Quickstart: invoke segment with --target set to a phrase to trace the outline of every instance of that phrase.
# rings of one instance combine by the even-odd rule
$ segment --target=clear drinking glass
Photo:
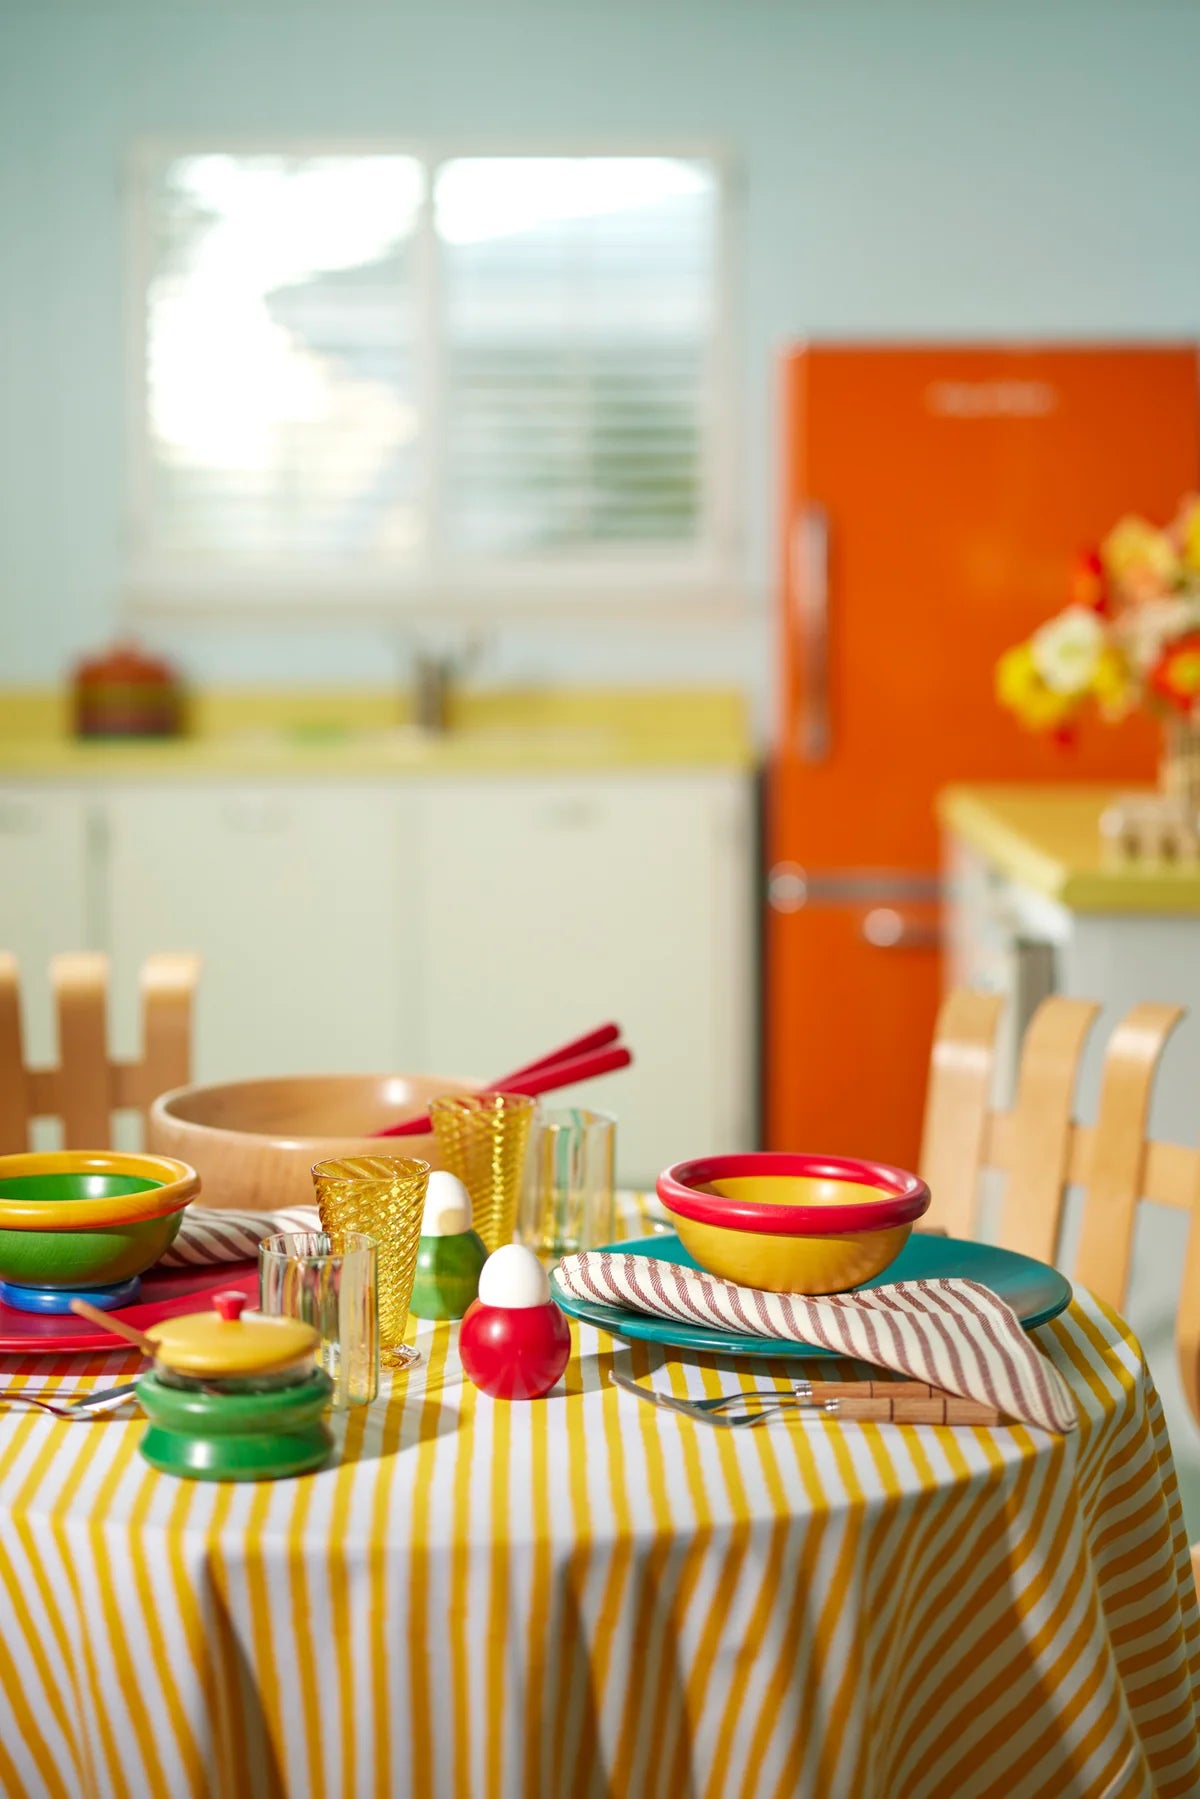
[[[526,1151],[535,1108],[533,1097],[497,1092],[474,1095],[455,1095],[436,1098],[429,1107],[438,1149],[445,1168],[465,1183],[472,1202],[472,1225],[490,1254],[513,1239],[524,1178]]]
[[[378,1394],[379,1334],[376,1243],[372,1237],[356,1232],[306,1232],[271,1236],[259,1248],[260,1307],[263,1312],[299,1318],[317,1329],[321,1340],[316,1358],[334,1382],[332,1404],[335,1410],[369,1403]]]
[[[611,1243],[616,1233],[615,1194],[615,1119],[609,1115],[582,1108],[562,1108],[541,1112],[533,1124],[527,1182],[519,1219],[519,1239],[541,1257],[550,1259]]]
[[[395,1369],[409,1368],[420,1360],[419,1351],[403,1342],[414,1280],[430,1164],[411,1158],[364,1156],[317,1163],[312,1170],[321,1224],[327,1232],[359,1232],[374,1238],[377,1248],[378,1302],[381,1363]]]

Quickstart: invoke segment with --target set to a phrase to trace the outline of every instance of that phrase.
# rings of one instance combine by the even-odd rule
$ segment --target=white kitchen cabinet
[[[610,1017],[620,1022],[636,1055],[636,1067],[571,1092],[570,1100],[613,1110],[618,1116],[618,1163],[623,1181],[649,1183],[673,1159],[753,1142],[750,1063],[753,1002],[751,801],[748,782],[733,775],[638,775],[564,779],[463,780],[428,788],[421,834],[420,887],[424,1036],[427,1065],[494,1076]]]
[[[139,1040],[138,971],[149,953],[194,949],[204,959],[196,1013],[195,1070],[198,1080],[325,1070],[429,1070],[491,1078],[610,1017],[622,1023],[637,1066],[566,1096],[617,1113],[620,1176],[647,1184],[674,1158],[754,1143],[753,1040],[755,1017],[753,786],[743,773],[638,771],[564,777],[520,774],[356,779],[143,778],[96,781],[80,793],[33,781],[0,790],[0,945],[20,954],[31,1001],[30,1049],[42,1060],[53,1059],[45,963],[54,951],[94,946],[112,956],[110,1035],[117,1055],[135,1055]]]
[[[198,1080],[323,1070],[370,1071],[421,1066],[414,985],[419,956],[413,941],[407,870],[413,853],[409,795],[392,787],[343,784],[162,783],[112,788],[104,800],[104,935],[113,956],[114,1017],[119,1048],[128,1052],[136,1038],[136,975],[145,956],[158,949],[196,949],[205,961],[197,1003],[195,1071]]]
[[[24,1046],[27,1059],[35,1065],[48,1065],[56,1059],[56,1038],[47,965],[52,954],[97,947],[91,843],[93,813],[81,793],[32,784],[0,788],[0,948],[16,954],[20,966]]]

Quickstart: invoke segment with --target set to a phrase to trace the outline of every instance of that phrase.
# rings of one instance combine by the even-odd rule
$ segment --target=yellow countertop
[[[730,690],[537,690],[467,691],[457,696],[450,730],[438,734],[423,732],[406,719],[404,701],[386,690],[216,690],[189,696],[187,735],[175,739],[79,742],[70,735],[67,697],[47,690],[0,690],[0,777],[99,780],[128,777],[373,777],[454,774],[596,772],[661,768],[753,769],[755,754],[744,696]]]
[[[1004,874],[1076,911],[1179,914],[1200,912],[1200,866],[1149,861],[1107,864],[1098,825],[1101,813],[1119,794],[1133,791],[1130,786],[1095,785],[1051,786],[1025,785],[959,785],[942,790],[936,807],[942,828],[979,852]]]

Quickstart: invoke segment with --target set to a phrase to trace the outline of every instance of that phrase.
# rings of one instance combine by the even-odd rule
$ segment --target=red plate
[[[141,1297],[137,1304],[121,1308],[110,1314],[143,1331],[162,1319],[210,1308],[213,1295],[224,1290],[238,1290],[258,1300],[257,1263],[243,1261],[224,1265],[152,1271],[143,1276]],[[29,1314],[0,1304],[0,1353],[38,1355],[125,1349],[118,1338],[73,1314]]]

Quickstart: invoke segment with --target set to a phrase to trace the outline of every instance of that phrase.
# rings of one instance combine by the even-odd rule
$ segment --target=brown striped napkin
[[[266,1213],[234,1210],[222,1211],[189,1207],[173,1244],[160,1260],[158,1267],[173,1268],[256,1260],[259,1244],[267,1237],[278,1233],[317,1231],[321,1229],[316,1207],[299,1206]]]
[[[611,1251],[588,1251],[560,1260],[554,1274],[568,1294],[580,1300],[656,1315],[693,1325],[813,1345],[916,1379],[957,1395],[994,1406],[1006,1416],[1056,1433],[1074,1430],[1079,1422],[1073,1395],[1056,1369],[1042,1356],[1009,1306],[979,1282],[957,1278],[914,1280],[823,1297],[769,1293],[737,1285],[669,1261]]]

